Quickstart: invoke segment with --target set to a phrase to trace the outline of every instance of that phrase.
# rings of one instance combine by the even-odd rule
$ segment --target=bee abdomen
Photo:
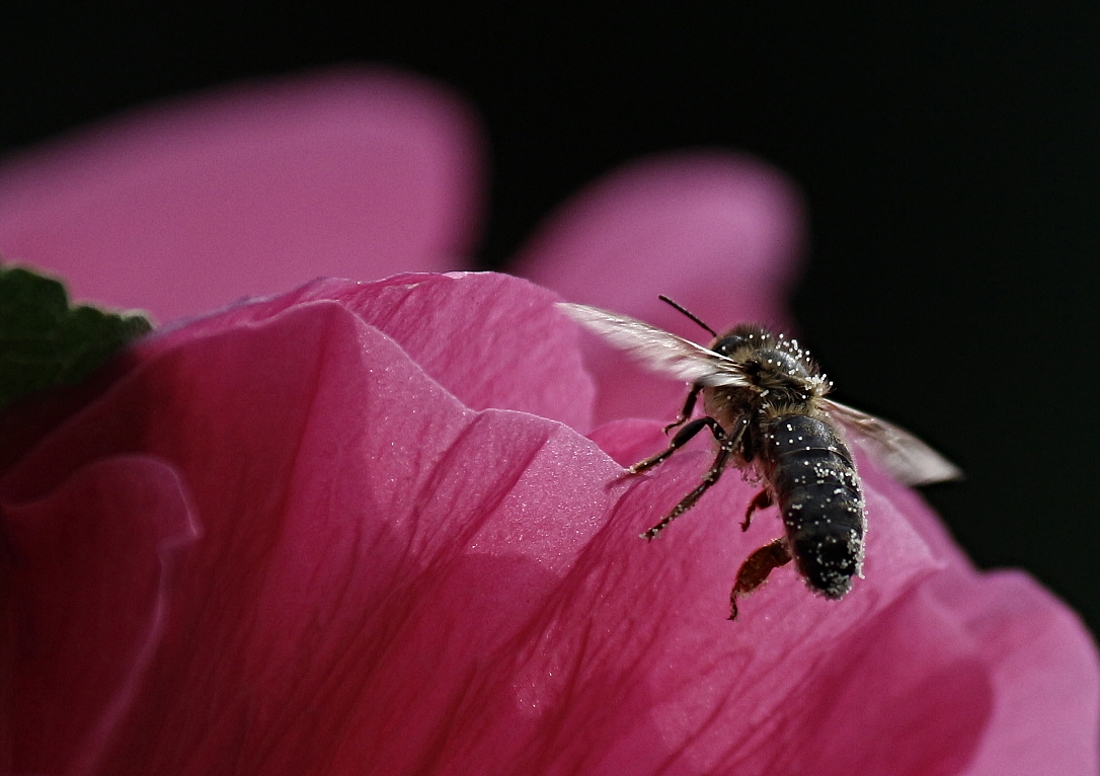
[[[805,415],[790,415],[772,420],[766,427],[764,460],[768,465],[767,476],[772,485],[784,521],[786,533],[795,562],[810,587],[830,598],[840,598],[850,590],[853,576],[859,574],[862,562],[865,524],[863,495],[850,452],[827,422]]]

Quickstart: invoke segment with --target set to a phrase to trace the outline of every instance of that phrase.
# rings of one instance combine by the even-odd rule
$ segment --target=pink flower
[[[865,577],[841,603],[813,597],[787,568],[744,603],[737,623],[725,621],[728,591],[740,560],[779,531],[766,513],[743,535],[735,524],[753,488],[731,475],[655,543],[636,538],[696,482],[708,459],[704,445],[683,451],[650,475],[624,479],[621,467],[661,447],[660,422],[676,411],[683,386],[599,365],[603,355],[552,307],[557,295],[525,281],[493,274],[407,274],[367,283],[327,280],[173,325],[142,342],[95,382],[67,395],[65,410],[5,418],[0,438],[23,440],[22,455],[0,478],[7,581],[0,763],[10,773],[367,773],[1096,774],[1100,674],[1093,642],[1074,615],[1021,572],[977,573],[917,495],[864,466],[870,521]],[[20,163],[0,177],[0,253],[49,266],[79,254],[85,266],[66,265],[80,295],[153,310],[168,319],[306,275],[335,272],[376,278],[402,265],[440,269],[469,246],[473,173],[470,122],[451,99],[403,76],[346,73],[179,106]],[[745,315],[778,321],[800,234],[796,197],[777,174],[745,158],[698,155],[643,162],[594,189],[553,219],[518,260],[525,273],[566,296],[666,323],[649,297],[666,291],[718,326]],[[351,215],[360,206],[375,214],[366,226]]]

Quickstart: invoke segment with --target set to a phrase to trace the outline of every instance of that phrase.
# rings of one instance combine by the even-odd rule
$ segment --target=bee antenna
[[[689,318],[716,338],[720,335],[700,319],[681,305],[664,295],[659,295],[660,300],[668,304]]]

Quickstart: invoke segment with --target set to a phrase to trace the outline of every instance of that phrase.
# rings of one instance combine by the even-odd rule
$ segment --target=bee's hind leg
[[[737,599],[748,595],[765,582],[772,570],[793,560],[786,538],[779,538],[755,551],[744,561],[739,570],[730,596],[731,610],[730,621],[735,620],[738,614]]]
[[[752,515],[759,509],[764,509],[769,507],[774,503],[772,495],[768,488],[764,488],[751,500],[746,510],[744,519],[741,524],[742,531],[747,531],[750,526]]]

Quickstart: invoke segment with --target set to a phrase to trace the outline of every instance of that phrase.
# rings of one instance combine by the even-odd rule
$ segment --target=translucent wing
[[[747,378],[737,362],[707,348],[635,319],[584,305],[568,303],[556,303],[559,308],[576,321],[597,334],[650,369],[670,376],[711,387],[748,385]]]
[[[823,397],[820,401],[832,418],[854,433],[853,442],[870,455],[898,480],[909,485],[920,485],[962,478],[961,470],[923,442],[905,430],[881,419]]]

